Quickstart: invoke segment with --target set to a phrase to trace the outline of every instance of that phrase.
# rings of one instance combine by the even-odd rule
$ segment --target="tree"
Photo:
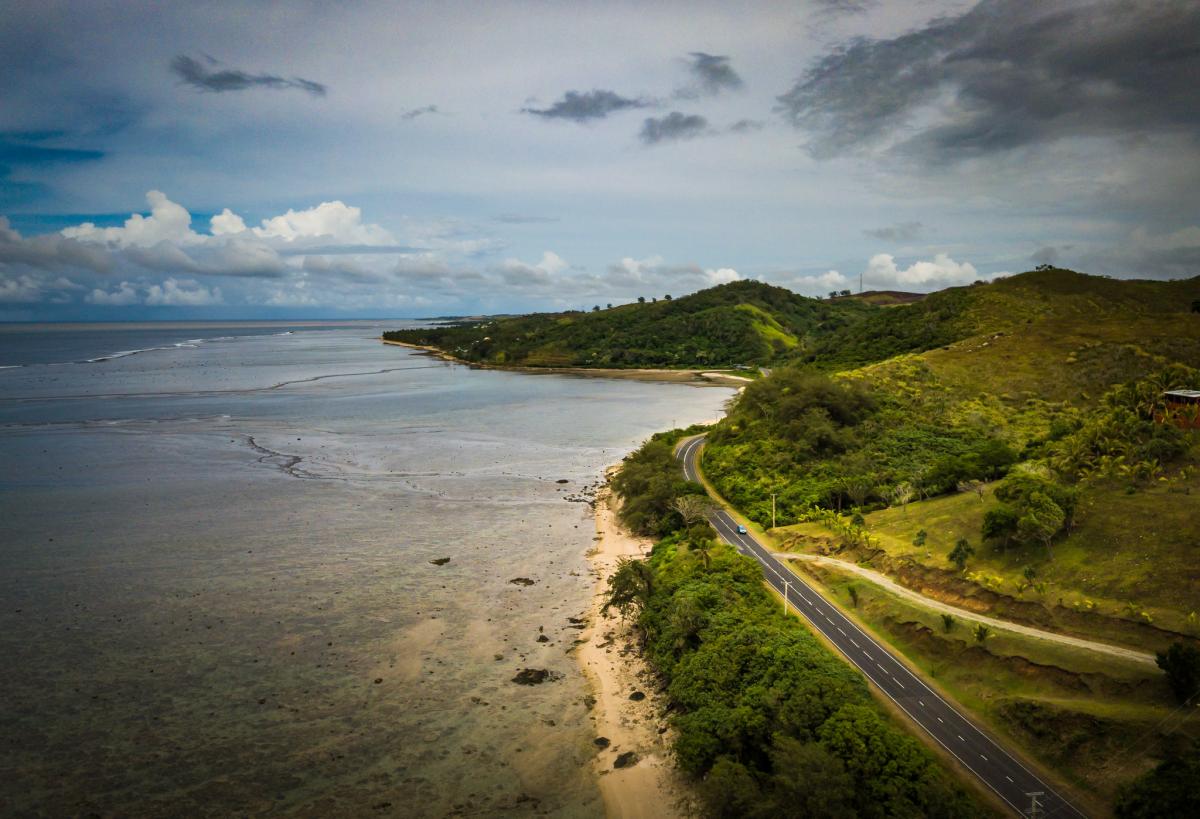
[[[1157,666],[1166,673],[1168,681],[1177,699],[1182,703],[1186,703],[1192,698],[1200,694],[1200,650],[1194,645],[1176,641],[1164,652],[1157,652],[1156,657]]]
[[[842,289],[839,293],[838,295],[843,296],[850,296],[852,292],[848,289]]]
[[[977,643],[983,644],[991,635],[991,631],[989,627],[979,622],[972,631],[972,633]]]
[[[751,772],[742,764],[727,756],[721,756],[713,765],[699,785],[700,792],[714,817],[738,817],[749,816],[762,802],[761,792]]]
[[[925,545],[927,537],[927,531],[921,528],[916,534],[913,540],[913,546],[922,547]]]
[[[672,296],[669,294],[665,294],[663,298],[664,298],[664,301],[672,301]]]
[[[771,805],[753,805],[765,816],[798,816],[831,819],[838,817],[850,818],[858,815],[854,809],[855,789],[853,780],[847,773],[841,760],[833,756],[819,743],[805,742],[776,733],[770,754],[772,773]]]
[[[907,510],[907,503],[911,501],[915,493],[913,486],[907,482],[903,482],[893,487],[887,491],[889,502],[893,505],[900,505],[905,514]]]
[[[1040,475],[1028,473],[1012,473],[997,485],[994,494],[997,500],[1010,504],[1018,513],[1019,518],[1025,515],[1035,494],[1040,493],[1056,504],[1063,515],[1062,526],[1069,530],[1073,524],[1073,517],[1079,494],[1074,488],[1063,485]],[[1034,537],[1035,542],[1041,538]]]
[[[1044,544],[1052,560],[1053,556],[1051,544],[1052,539],[1063,527],[1066,517],[1062,508],[1044,493],[1034,492],[1029,498],[1023,513],[1017,522],[1017,534],[1024,541],[1039,541]]]
[[[599,305],[594,305],[592,309],[592,312],[598,312],[601,310],[600,309]]]
[[[694,524],[705,521],[709,512],[713,509],[713,502],[705,495],[685,494],[675,497],[671,504],[672,509],[680,515],[686,527],[690,527]]]
[[[874,485],[869,476],[862,474],[857,475],[853,475],[843,479],[843,483],[844,491],[855,507],[861,507],[870,495],[874,487]]]
[[[949,559],[956,565],[960,572],[964,569],[967,561],[974,553],[974,549],[966,538],[960,538],[957,542],[952,550],[949,554]]]
[[[626,558],[620,558],[616,571],[608,579],[608,598],[603,607],[604,612],[615,606],[624,618],[632,612],[640,612],[649,600],[653,591],[653,571],[648,562]]]
[[[859,601],[859,595],[857,586],[852,583],[847,585],[847,591],[852,603],[853,607],[857,608]]]
[[[839,291],[834,290],[829,292],[829,298],[834,299],[832,298],[836,298],[839,294]]]
[[[1195,740],[1181,751],[1173,750],[1162,763],[1120,790],[1115,805],[1116,819],[1154,819],[1200,815],[1200,790],[1196,787],[1200,779],[1200,741]]]
[[[1196,313],[1200,313],[1200,299],[1192,300],[1191,307],[1191,312]]]
[[[646,300],[644,296],[639,296],[637,300],[639,304],[644,304]]]
[[[943,613],[941,616],[942,625],[945,633],[949,634],[953,629],[956,622],[954,616],[948,613]]]
[[[1019,515],[1012,507],[1005,504],[1000,504],[986,512],[983,519],[981,535],[986,540],[1002,540],[1002,549],[1007,549],[1010,540],[1017,532]]]
[[[1034,585],[1034,579],[1036,578],[1037,572],[1035,568],[1031,565],[1026,565],[1024,568],[1022,573],[1025,581],[1019,590],[1022,591]]]
[[[960,493],[973,492],[977,494],[981,502],[983,502],[986,485],[984,481],[973,479],[958,481],[956,488]]]

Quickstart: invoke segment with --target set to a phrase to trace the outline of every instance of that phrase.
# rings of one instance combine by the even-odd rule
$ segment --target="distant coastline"
[[[384,345],[399,346],[417,350],[440,359],[478,369],[488,369],[537,374],[560,374],[602,378],[616,378],[645,381],[656,381],[688,384],[700,386],[741,387],[750,382],[749,378],[718,372],[693,369],[672,370],[668,369],[634,368],[629,369],[573,367],[535,367],[489,364],[467,361],[436,347],[389,340],[379,337]]]

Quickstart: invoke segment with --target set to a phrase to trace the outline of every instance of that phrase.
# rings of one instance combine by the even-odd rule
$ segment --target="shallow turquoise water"
[[[592,583],[584,558],[593,533],[588,506],[567,501],[654,430],[714,418],[731,393],[726,389],[471,370],[377,343],[378,326],[315,328],[139,328],[141,354],[107,357],[132,347],[111,328],[0,333],[6,360],[30,365],[0,371],[0,689],[0,814],[57,815],[601,815],[602,809],[587,767],[592,747],[583,681],[569,650],[578,633],[567,620],[587,609]],[[526,666],[559,671],[561,680],[528,689],[509,681]]]

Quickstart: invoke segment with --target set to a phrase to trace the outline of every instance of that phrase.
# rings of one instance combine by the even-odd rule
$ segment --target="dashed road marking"
[[[980,754],[981,758],[986,762],[989,761],[986,755]]]
[[[960,741],[966,742],[965,741],[965,740],[961,735],[957,735]]]
[[[919,700],[918,701],[920,706],[925,707],[925,703],[923,701]]]
[[[944,722],[942,718],[941,717],[937,717],[938,722],[944,724]]]
[[[851,637],[851,641],[853,645],[857,648],[861,648],[857,642],[852,638]]]
[[[1006,775],[1005,779],[1006,778],[1008,782],[1013,783],[1014,781],[1011,777]]]
[[[840,627],[837,627],[837,630],[844,636],[846,636],[846,632]]]

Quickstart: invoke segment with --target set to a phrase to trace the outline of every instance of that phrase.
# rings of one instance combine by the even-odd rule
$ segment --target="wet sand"
[[[593,600],[588,616],[589,627],[576,654],[597,700],[590,714],[597,738],[606,738],[610,744],[598,751],[593,762],[608,817],[682,817],[697,814],[697,803],[692,789],[675,767],[671,757],[665,695],[660,692],[661,681],[642,658],[633,625],[614,610],[602,614],[608,580],[621,558],[645,556],[651,548],[651,541],[632,535],[617,522],[611,489],[606,485],[597,496],[595,519],[596,533],[595,545],[588,556],[596,582]],[[637,763],[618,769],[613,766],[618,758],[628,752],[636,754]],[[644,699],[630,700],[637,691],[645,695]],[[607,472],[610,480],[616,466]]]

